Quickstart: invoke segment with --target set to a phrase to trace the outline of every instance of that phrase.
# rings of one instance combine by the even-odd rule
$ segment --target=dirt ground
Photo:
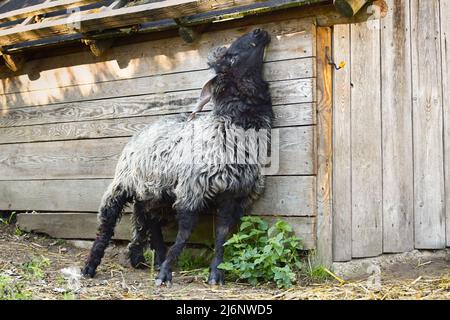
[[[446,258],[424,261],[413,261],[393,265],[381,271],[379,281],[363,278],[345,281],[331,277],[327,280],[303,279],[300,284],[287,290],[282,290],[270,285],[254,287],[245,284],[229,283],[222,287],[211,287],[204,283],[204,276],[195,271],[174,273],[173,286],[157,288],[153,285],[151,270],[136,270],[120,265],[123,248],[116,246],[109,250],[94,279],[81,279],[71,284],[69,276],[62,273],[61,269],[73,267],[80,268],[88,253],[88,249],[82,249],[60,240],[51,239],[44,236],[29,234],[20,235],[13,226],[0,226],[0,279],[6,279],[11,283],[16,284],[27,298],[36,299],[241,299],[405,299],[450,299],[450,261]]]

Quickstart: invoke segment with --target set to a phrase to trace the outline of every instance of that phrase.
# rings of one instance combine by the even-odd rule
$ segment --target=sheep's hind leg
[[[219,202],[215,223],[215,255],[210,266],[210,274],[208,280],[208,284],[213,285],[224,285],[224,274],[222,270],[218,269],[218,266],[223,262],[224,248],[223,246],[226,240],[228,235],[233,229],[243,215],[243,209],[240,203],[230,199],[226,199],[228,200]]]
[[[133,234],[132,239],[128,247],[128,256],[130,263],[133,268],[145,268],[144,249],[148,243],[149,233],[149,227],[148,229],[149,222],[149,218],[146,214],[144,204],[141,202],[135,202],[133,210]]]
[[[182,212],[177,215],[178,223],[178,231],[176,239],[174,244],[170,248],[168,252],[165,260],[161,266],[159,273],[155,282],[156,285],[159,286],[165,283],[170,286],[172,282],[172,267],[174,263],[177,259],[187,242],[196,224],[197,220],[197,214],[193,212]]]
[[[97,268],[111,239],[114,234],[114,229],[121,215],[122,209],[129,199],[126,193],[118,187],[111,190],[104,198],[99,214],[100,225],[98,230],[98,234],[91,249],[90,253],[82,272],[84,276],[94,277]]]

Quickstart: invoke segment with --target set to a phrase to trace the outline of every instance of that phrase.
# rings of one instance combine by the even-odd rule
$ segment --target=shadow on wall
[[[162,39],[117,46],[113,47],[102,56],[98,57],[93,56],[87,46],[80,52],[71,52],[64,55],[52,56],[27,61],[23,69],[18,72],[14,73],[4,66],[0,66],[0,114],[5,115],[12,109],[51,104],[126,96],[160,93],[190,89],[200,89],[204,81],[210,76],[206,60],[209,52],[215,46],[230,44],[236,37],[249,31],[254,27],[250,26],[231,31],[223,31],[203,34],[194,44],[185,43],[181,38]],[[270,46],[276,48],[283,41],[292,41],[283,35],[283,30],[274,27],[273,31],[279,33]],[[200,70],[202,74],[180,75],[180,73]],[[177,80],[186,83],[185,88],[176,84]]]

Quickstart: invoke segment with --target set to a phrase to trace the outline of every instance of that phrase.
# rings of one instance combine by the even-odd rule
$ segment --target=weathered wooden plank
[[[388,0],[389,12],[386,18],[381,20],[381,59],[382,81],[382,111],[383,133],[383,252],[389,253],[396,252],[406,252],[414,249],[414,195],[412,127],[411,78],[410,14],[409,1],[400,0]]]
[[[126,96],[158,94],[160,99],[162,93],[199,89],[212,77],[212,71],[208,70],[197,71],[164,75],[114,81],[72,87],[68,87],[4,95],[0,95],[0,103],[3,107],[0,114],[5,114],[11,109],[32,106],[46,105],[52,103],[60,103],[77,102],[98,99],[114,98]],[[314,95],[314,78],[277,81],[273,82],[268,78],[271,83],[271,90],[274,100],[284,99],[286,104],[293,103],[312,102]]]
[[[109,178],[113,176],[116,164],[122,150],[130,138],[112,138],[110,139],[78,140],[56,142],[43,142],[19,144],[8,144],[0,145],[0,180],[54,179],[65,178]],[[314,125],[305,127],[285,128],[276,129],[280,131],[279,161],[279,171],[271,174],[284,175],[294,174],[299,175],[315,174],[314,156]]]
[[[333,196],[333,261],[349,261],[352,257],[352,211],[351,196],[352,192],[351,185],[351,78],[351,65],[348,66],[338,71],[334,71],[333,102],[334,120],[333,127]],[[333,40],[334,48],[334,61],[340,62],[341,61],[350,62],[350,25],[334,26]]]
[[[268,62],[281,60],[302,58],[314,56],[314,37],[312,31],[313,25],[311,19],[296,20],[287,20],[282,23],[266,23],[216,32],[204,33],[200,39],[193,44],[187,44],[178,37],[174,38],[148,41],[112,47],[101,59],[94,57],[88,52],[80,52],[28,61],[19,75],[0,68],[0,92],[11,93],[51,89],[61,87],[91,84],[101,82],[148,76],[199,70],[207,68],[206,59],[210,50],[218,46],[229,45],[238,37],[256,27],[260,27],[268,31],[272,36],[271,42],[266,50],[265,60]],[[302,61],[298,64],[291,61],[291,67],[302,67],[303,63],[310,63],[310,61]]]
[[[413,102],[414,146],[414,190],[415,238],[415,247],[419,249],[436,249],[445,247],[445,215],[443,135],[442,85],[440,33],[439,6],[439,1],[423,1],[411,0],[412,56]]]
[[[27,213],[17,215],[17,223],[20,229],[25,231],[43,233],[51,236],[55,238],[68,239],[95,239],[97,232],[98,222],[97,215],[93,213]],[[204,215],[199,220],[197,226],[189,239],[189,243],[198,244],[213,244],[214,235],[213,222],[213,215]],[[117,225],[113,239],[120,240],[131,240],[132,230],[131,214],[125,214]],[[163,234],[166,242],[172,242],[176,239],[176,224],[172,222],[163,228]]]
[[[255,203],[250,211],[251,214],[285,216],[315,216],[316,212],[315,203],[316,199],[315,182],[315,177],[309,176],[300,177],[296,176],[284,176],[270,177],[270,176],[266,178],[266,186],[262,197]]]
[[[102,196],[111,180],[107,179],[94,179],[92,180],[43,180],[21,181],[0,181],[0,210],[35,211],[45,212],[50,211],[69,212],[97,212]],[[266,187],[262,198],[257,201],[249,212],[251,214],[285,216],[315,216],[315,177],[309,176],[300,177],[296,176],[271,176],[266,178]]]
[[[83,120],[83,115],[88,121],[66,122],[45,124],[26,126],[0,127],[0,144],[11,143],[53,141],[92,138],[121,137],[129,136],[142,129],[145,125],[153,123],[161,119],[163,115],[146,116],[145,113],[151,113],[151,109],[146,107],[146,102],[143,102],[141,107],[137,108],[130,107],[126,104],[122,107],[125,112],[119,114],[114,112],[118,109],[108,103],[111,100],[99,101],[94,108],[101,111],[91,118],[88,114],[93,114],[92,109],[90,113],[84,106],[77,108],[77,112],[82,114],[81,119],[76,117],[75,113],[64,110],[63,116],[59,117],[57,113],[50,114],[48,108],[32,108],[30,114],[26,114],[25,121],[38,122],[41,115],[46,119],[53,121],[65,121],[64,118],[70,121],[74,119]],[[314,104],[309,103],[305,104],[298,104],[274,106],[274,127],[280,127],[304,125],[311,125],[315,124],[315,111]],[[194,103],[180,109],[188,112],[195,107]],[[23,114],[21,109],[10,113],[8,118],[14,118],[14,114]],[[21,121],[6,121],[6,118],[0,118],[0,123],[7,122],[17,124]],[[134,113],[133,117],[127,117],[127,111]],[[114,109],[111,113],[107,112],[101,113],[107,109]],[[144,115],[138,117],[135,113],[143,113]],[[171,115],[166,115],[163,117],[171,117]],[[39,116],[34,118],[34,113]],[[101,118],[108,118],[104,120]]]
[[[33,214],[18,214],[18,226],[23,230],[44,233],[56,238],[69,239],[94,239],[96,235],[97,223],[97,218],[95,214],[89,213],[37,213]],[[296,235],[301,238],[304,249],[315,249],[315,239],[314,235],[315,217],[283,217],[282,219],[290,223],[293,228]],[[213,243],[214,236],[213,229],[213,216],[205,215],[200,218],[197,226],[190,238],[188,243],[203,244],[209,244]],[[124,215],[116,228],[114,239],[125,240],[130,240],[131,236],[131,215]],[[163,231],[166,242],[173,242],[176,236],[176,225],[173,223],[164,227]],[[278,219],[273,217],[264,217],[267,221],[272,222]]]
[[[162,94],[155,94],[139,96],[56,104],[38,107],[33,107],[0,111],[0,128],[4,128],[59,123],[89,121],[93,120],[120,119],[132,117],[139,117],[183,113],[192,111],[196,105],[201,90],[189,90],[191,91],[173,92]],[[275,117],[274,122],[276,126],[299,125],[315,124],[315,105],[311,103],[297,103],[305,99],[292,90],[293,85],[281,86],[277,89],[275,84],[272,90]],[[203,110],[211,110],[212,104],[207,104]]]
[[[353,25],[351,31],[351,54],[352,66],[351,75],[352,79],[351,114],[352,151],[352,257],[368,257],[377,255],[382,253],[382,160],[381,133],[381,121],[380,70],[379,66],[380,54],[379,30],[368,28],[367,24]]]
[[[316,180],[317,200],[317,250],[316,263],[325,266],[330,267],[333,259],[332,248],[332,164],[333,143],[332,139],[333,135],[333,114],[332,95],[333,71],[327,56],[331,51],[332,47],[332,32],[331,28],[318,27],[317,32],[317,59],[318,63],[317,74],[317,110],[318,114],[317,135],[317,176]]]
[[[444,153],[445,175],[445,184],[446,192],[445,196],[446,200],[446,243],[449,248],[450,246],[450,0],[440,0],[441,24],[441,39],[442,61],[443,83],[443,97],[444,119],[444,138],[445,148]]]
[[[31,16],[40,15],[51,12],[78,7],[98,2],[98,0],[57,0],[55,1],[48,1],[36,5],[30,6],[0,14],[0,23],[26,18]]]

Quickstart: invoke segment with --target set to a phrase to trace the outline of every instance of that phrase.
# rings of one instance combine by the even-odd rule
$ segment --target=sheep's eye
[[[237,61],[237,57],[235,56],[231,58],[230,61],[231,65],[234,65]]]

